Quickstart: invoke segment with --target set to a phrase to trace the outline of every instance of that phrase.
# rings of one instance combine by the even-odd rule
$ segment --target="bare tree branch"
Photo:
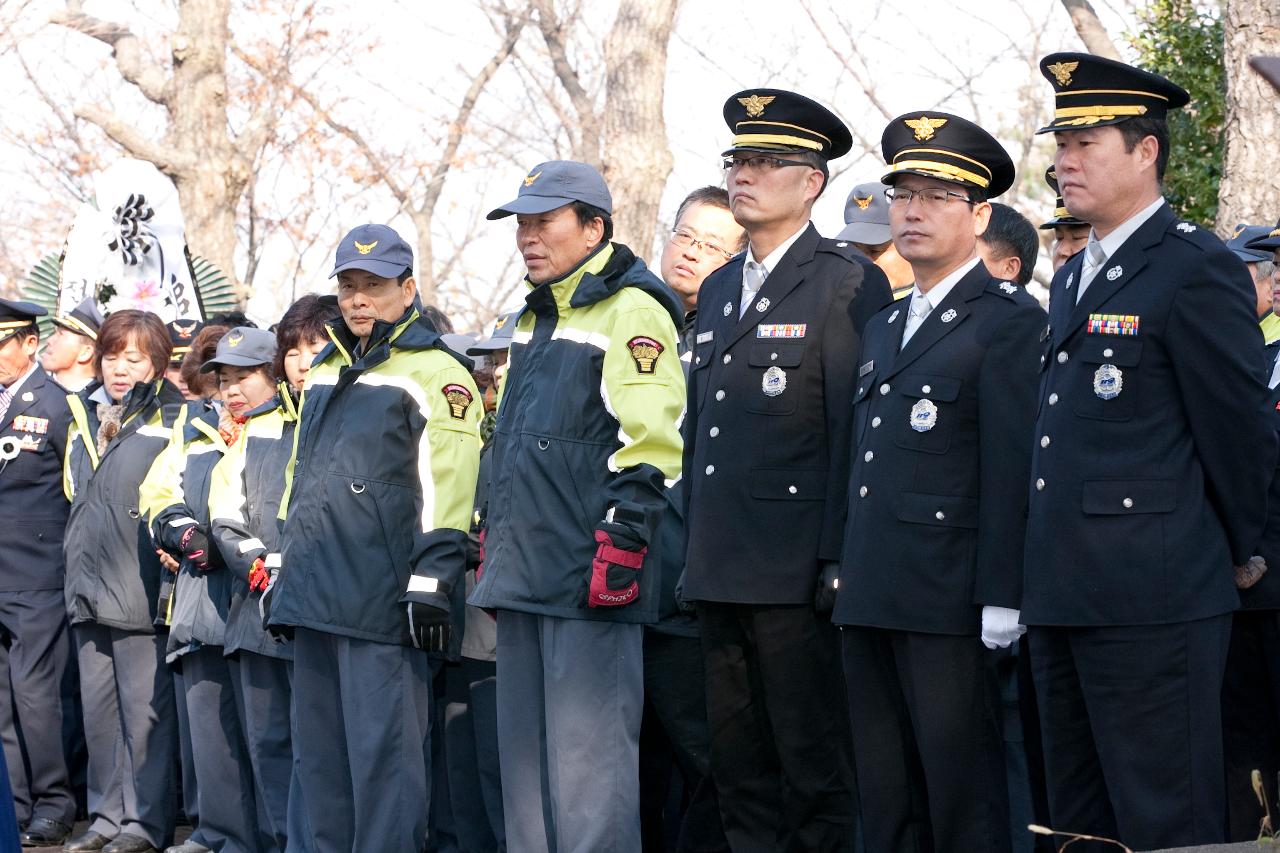
[[[585,89],[577,72],[569,62],[561,23],[556,14],[552,0],[531,0],[531,6],[537,11],[538,23],[558,80],[568,95],[578,117],[579,135],[575,145],[575,154],[577,158],[598,168],[602,167],[600,147],[600,122],[591,96]]]
[[[147,61],[144,57],[139,39],[133,32],[123,25],[101,20],[84,12],[78,0],[68,0],[67,8],[51,15],[51,22],[68,28],[93,38],[111,47],[118,70],[123,78],[136,86],[147,99],[157,104],[167,106],[173,92],[171,80],[166,73]]]
[[[99,127],[107,136],[127,150],[131,156],[151,162],[162,172],[173,177],[196,166],[195,161],[174,149],[146,138],[132,124],[125,121],[112,111],[103,109],[95,105],[80,105],[73,110],[75,115]]]
[[[1089,0],[1061,0],[1069,15],[1073,24],[1087,51],[1096,55],[1119,61],[1121,57],[1105,27],[1102,23]]]

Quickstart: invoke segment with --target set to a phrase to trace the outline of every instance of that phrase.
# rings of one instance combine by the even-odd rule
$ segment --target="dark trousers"
[[[25,823],[34,818],[52,819],[69,825],[74,821],[76,809],[63,742],[63,709],[60,686],[69,660],[69,632],[62,589],[0,593],[0,733],[18,820]]]
[[[178,768],[181,791],[180,803],[183,816],[188,824],[193,828],[191,838],[198,843],[204,844],[199,827],[199,799],[189,718],[185,698],[187,691],[182,658],[180,657],[171,664],[172,679],[175,698],[176,724],[178,735]]]
[[[196,835],[198,842],[221,853],[257,853],[259,842],[252,767],[238,715],[232,684],[232,674],[220,646],[203,646],[184,655],[183,664],[185,695],[178,700],[186,705],[191,735],[193,769],[199,781],[199,822]]]
[[[172,679],[164,659],[165,636],[126,631],[88,622],[75,625],[88,751],[88,793],[91,830],[110,838],[125,832],[145,838],[155,847],[164,847],[172,839],[176,808],[177,727]]]
[[[1029,633],[1036,690],[1041,717],[1050,810],[1054,829],[1116,839],[1138,851],[1223,842],[1225,835],[1224,765],[1220,697],[1230,635],[1230,614],[1190,622],[1159,625],[1079,628],[1031,627]],[[1079,843],[1071,851],[1115,849]]]
[[[878,853],[973,853],[1007,853],[1010,849],[1008,796],[1000,721],[1000,705],[994,670],[988,664],[985,648],[977,637],[936,635],[862,627],[844,627],[842,634],[844,674],[848,692],[860,805],[866,849]]]
[[[293,747],[298,767],[290,797],[297,797],[305,827],[290,825],[289,848],[307,851],[355,853],[420,853],[427,841],[432,683],[428,654],[412,647],[360,640],[299,627],[294,636]]]
[[[717,791],[724,830],[734,853],[785,851],[847,851],[853,849],[855,829],[855,791],[847,710],[835,629],[808,606],[747,605],[701,602],[697,603],[705,668],[708,719],[711,735],[711,768]]]
[[[444,716],[444,736],[448,761],[448,773],[454,826],[460,846],[467,853],[500,853],[506,849],[497,735],[496,662],[476,660],[464,657],[459,666],[447,668],[447,698]]]
[[[1274,827],[1280,818],[1280,809],[1278,805],[1277,776],[1280,772],[1280,613],[1273,610],[1237,611],[1233,619],[1230,646],[1222,694],[1222,703],[1229,833],[1229,840],[1235,842],[1252,841],[1258,837],[1261,820],[1265,813],[1254,792],[1251,782],[1251,771],[1259,770]]]
[[[705,678],[700,638],[693,636],[682,636],[646,629],[644,639],[645,710],[641,730],[641,794],[642,812],[648,804],[654,813],[661,815],[667,800],[671,766],[663,761],[652,773],[645,774],[649,740],[665,741],[683,782],[685,795],[683,815],[676,834],[676,853],[716,853],[729,850],[719,813],[719,805],[710,765],[710,737],[707,721]],[[660,820],[641,823],[645,849],[660,849],[665,843],[665,829]]]
[[[292,661],[241,650],[227,658],[232,678],[232,688],[252,770],[261,846],[264,853],[281,853],[286,850],[290,820],[290,792],[295,771],[290,721]]]

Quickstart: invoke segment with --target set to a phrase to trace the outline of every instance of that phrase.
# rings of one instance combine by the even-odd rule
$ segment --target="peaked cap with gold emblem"
[[[1055,111],[1053,120],[1036,133],[1073,130],[1112,125],[1139,116],[1163,120],[1169,110],[1184,107],[1191,98],[1185,90],[1161,76],[1120,62],[1085,53],[1055,53],[1043,58],[1040,63],[1041,72],[1053,86],[1055,93]]]
[[[1006,151],[994,137],[975,123],[955,115],[932,110],[909,112],[892,120],[884,130],[881,141],[882,154],[890,170],[882,178],[883,183],[892,185],[901,174],[917,174],[980,189],[988,199],[999,196],[1012,185],[1015,173],[1014,164]]]
[[[20,330],[28,327],[37,322],[38,318],[48,314],[45,309],[36,304],[22,301],[0,299],[0,342],[6,341]]]
[[[195,338],[204,327],[204,323],[196,319],[174,319],[166,324],[171,344],[170,365],[174,367],[179,366],[191,348]]]
[[[726,100],[723,109],[724,121],[734,133],[731,145],[723,154],[727,155],[737,151],[776,152],[812,152],[828,160],[844,156],[852,146],[852,136],[842,120],[822,104],[793,92],[775,89],[750,89],[737,93]]]
[[[335,252],[335,266],[329,277],[333,277],[344,271],[355,269],[367,271],[381,278],[396,278],[413,266],[413,253],[408,243],[393,229],[388,226],[379,224],[365,224],[352,229],[340,242]]]
[[[1038,226],[1040,230],[1052,229],[1058,226],[1068,226],[1087,225],[1089,224],[1073,216],[1067,209],[1058,184],[1055,167],[1051,166],[1045,171],[1045,180],[1049,187],[1054,190],[1056,196],[1054,218]]]
[[[91,297],[85,299],[67,313],[54,316],[52,320],[54,324],[67,329],[76,334],[96,340],[101,326],[104,321],[104,316],[96,301]]]
[[[1280,221],[1277,221],[1275,228],[1271,229],[1265,234],[1257,236],[1245,243],[1245,248],[1253,250],[1270,251],[1272,252],[1280,250]]]

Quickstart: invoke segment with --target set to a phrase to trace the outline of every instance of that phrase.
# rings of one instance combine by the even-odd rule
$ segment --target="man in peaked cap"
[[[0,548],[0,729],[18,820],[24,825],[23,846],[59,845],[67,838],[75,815],[75,804],[63,748],[60,686],[69,658],[69,634],[63,594],[64,564],[62,541],[69,505],[62,488],[62,462],[70,417],[65,390],[36,365],[39,320],[46,310],[33,304],[0,299],[0,517],[5,520],[4,546]]]
[[[1067,209],[1092,226],[1088,245],[1058,270],[1052,282],[1048,329],[1044,332],[1040,407],[1033,438],[1022,613],[1029,637],[1042,726],[1051,818],[1055,828],[1114,838],[1138,850],[1221,842],[1225,837],[1222,728],[1219,702],[1233,610],[1239,605],[1232,569],[1249,561],[1265,520],[1267,484],[1275,462],[1275,439],[1263,408],[1267,391],[1253,285],[1242,265],[1211,231],[1179,219],[1160,193],[1170,146],[1165,114],[1188,103],[1187,92],[1158,75],[1089,54],[1058,53],[1040,60],[1056,97],[1053,120],[1040,131],[1056,136],[1055,170]]]
[[[53,317],[53,323],[57,327],[42,351],[40,358],[41,366],[69,391],[78,391],[95,378],[94,353],[98,331],[103,321],[103,316],[95,300],[89,297],[67,313]]]
[[[188,400],[197,398],[188,387],[181,374],[181,366],[186,354],[190,351],[196,336],[205,324],[199,320],[189,319],[176,319],[166,324],[172,346],[169,366],[166,371],[166,378],[176,386]]]
[[[739,91],[725,102],[723,115],[734,136],[725,161],[731,211],[748,232],[748,248],[706,278],[700,292],[685,423],[686,599],[696,603],[704,657],[712,771],[729,846],[736,850],[847,850],[851,844],[854,808],[849,736],[838,658],[838,641],[829,621],[830,587],[840,555],[850,442],[852,377],[849,373],[865,322],[892,299],[883,273],[848,241],[823,239],[810,222],[812,205],[827,183],[827,161],[850,150],[850,133],[837,116],[809,98],[772,88]]]
[[[1276,267],[1273,252],[1261,247],[1250,248],[1250,244],[1256,241],[1260,243],[1272,230],[1271,226],[1241,224],[1234,229],[1232,235],[1226,242],[1226,246],[1246,265],[1255,287],[1256,299],[1255,309],[1268,351],[1267,367],[1269,371],[1275,355],[1272,345],[1280,340],[1280,319],[1273,311],[1273,290]]]
[[[1045,172],[1045,181],[1055,193],[1054,217],[1038,226],[1040,230],[1052,230],[1054,238],[1051,254],[1052,267],[1055,272],[1075,254],[1084,249],[1088,241],[1090,230],[1089,223],[1080,220],[1068,211],[1059,189],[1056,171],[1051,165]]]
[[[985,130],[959,116],[926,110],[891,120],[882,137],[893,242],[916,274],[911,297],[884,309],[871,320],[863,335],[853,400],[854,440],[846,523],[833,622],[840,626],[865,846],[876,852],[1010,850],[1008,802],[995,670],[988,665],[988,649],[1007,648],[1019,638],[1023,535],[1030,450],[1026,440],[1035,416],[1039,339],[1046,313],[1022,288],[991,276],[977,246],[991,219],[990,199],[1010,188],[1014,166],[1002,146]]]

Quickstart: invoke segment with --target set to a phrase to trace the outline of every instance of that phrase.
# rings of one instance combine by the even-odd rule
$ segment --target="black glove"
[[[292,640],[293,636],[293,626],[281,625],[274,625],[269,623],[275,587],[279,572],[279,557],[275,554],[268,554],[264,562],[268,576],[266,587],[263,591],[259,600],[259,609],[262,627],[271,637],[275,641],[280,643]]]
[[[447,652],[449,647],[451,624],[449,602],[447,595],[436,593],[423,597],[432,598],[434,603],[425,603],[421,601],[405,601],[408,619],[408,627],[410,638],[415,648],[430,652]]]
[[[825,562],[821,564],[821,573],[815,594],[814,607],[817,613],[823,615],[829,615],[833,610],[837,594],[839,578],[839,562]]]
[[[674,590],[674,596],[678,611],[687,614],[691,614],[696,611],[695,604],[691,601],[687,600],[684,594],[684,585],[687,569],[682,571],[676,583]]]
[[[210,544],[208,538],[196,524],[190,524],[182,531],[179,539],[183,556],[200,571],[208,570],[209,565],[209,554]]]

